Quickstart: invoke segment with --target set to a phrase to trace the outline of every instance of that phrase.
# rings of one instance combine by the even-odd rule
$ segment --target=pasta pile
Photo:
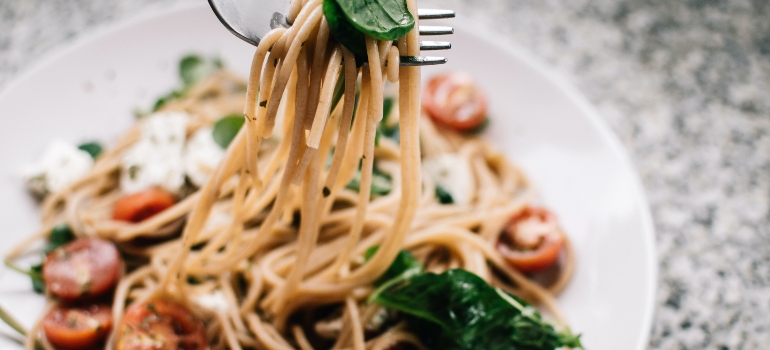
[[[119,222],[111,219],[111,209],[122,194],[120,187],[121,159],[141,133],[141,120],[109,151],[101,155],[88,175],[46,198],[42,208],[43,230],[10,254],[11,259],[62,221],[69,224],[77,236],[97,236],[114,242],[126,258],[126,272],[116,288],[113,304],[114,325],[119,323],[129,303],[157,298],[172,298],[192,308],[204,321],[212,348],[312,349],[319,346],[343,349],[387,349],[400,342],[423,348],[418,338],[381,306],[366,301],[374,289],[373,284],[402,250],[409,250],[427,271],[440,272],[457,267],[468,270],[494,286],[545,306],[557,320],[563,320],[553,296],[562,290],[571,277],[573,255],[570,248],[559,275],[546,289],[508,265],[494,247],[509,218],[533,201],[533,191],[525,175],[483,140],[446,130],[420,115],[420,68],[398,66],[399,55],[419,56],[419,41],[416,29],[396,42],[365,38],[368,60],[364,66],[344,47],[331,39],[320,0],[293,1],[289,29],[275,29],[263,38],[255,52],[247,85],[222,69],[192,88],[186,95],[163,106],[162,111],[183,111],[192,116],[186,134],[211,125],[222,116],[243,111],[246,122],[205,184],[189,191],[180,202],[157,215],[137,223]],[[467,204],[442,205],[433,194],[434,179],[422,175],[421,159],[438,157],[453,154],[471,169]],[[388,117],[399,124],[399,141],[381,137],[375,146],[377,127],[382,119],[386,81],[397,89],[397,106]],[[386,194],[372,194],[373,169],[392,179],[392,189]],[[198,301],[208,295],[220,295],[227,304],[209,307]],[[339,79],[344,80],[344,95],[335,107],[332,96]],[[346,187],[354,178],[359,179],[359,191]],[[370,258],[364,259],[366,250],[379,246]],[[410,11],[416,11],[415,1],[408,1]]]

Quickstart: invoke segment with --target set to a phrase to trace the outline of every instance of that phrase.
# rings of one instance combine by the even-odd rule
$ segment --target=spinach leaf
[[[365,38],[363,33],[355,28],[347,19],[344,13],[336,0],[325,0],[322,8],[333,38],[341,44],[351,52],[356,55],[356,62],[363,62],[367,54],[365,44]]]
[[[36,293],[43,294],[45,290],[45,284],[42,273],[43,269],[43,263],[35,265],[30,267],[30,272],[29,276],[30,276],[33,289]]]
[[[389,267],[374,283],[375,286],[381,286],[392,280],[409,278],[423,272],[423,269],[421,265],[408,250],[401,250]],[[376,253],[379,248],[377,245],[371,247],[366,251],[364,257],[367,262]]]
[[[409,11],[405,0],[326,0],[325,2],[335,1],[338,5],[351,25],[363,33],[375,39],[382,40],[395,40],[404,36],[414,27],[415,21],[413,16]]]
[[[386,195],[391,192],[392,186],[392,180],[389,175],[378,170],[374,165],[373,170],[371,188],[371,194],[374,196],[382,196]],[[353,179],[349,182],[346,188],[356,191],[360,191],[361,171],[359,170],[355,174]]]
[[[367,56],[365,41],[365,35],[380,40],[396,40],[407,34],[414,26],[415,22],[414,18],[407,8],[406,0],[324,0],[323,11],[328,23],[332,37],[357,56],[357,61],[363,62]]]
[[[230,115],[218,120],[213,127],[213,135],[214,141],[224,149],[226,149],[238,133],[245,122],[244,116],[240,115]]]
[[[435,190],[435,195],[441,204],[453,204],[454,202],[453,198],[449,192],[441,186],[440,185],[436,185]]]
[[[211,59],[205,59],[197,55],[187,55],[180,60],[179,67],[179,75],[183,82],[185,87],[188,87],[207,77],[217,70],[223,67],[221,60],[217,58]]]
[[[76,238],[73,232],[69,226],[65,224],[61,224],[56,226],[52,229],[47,243],[43,250],[43,259],[45,259],[45,255],[58,248],[71,242]],[[34,291],[42,294],[45,289],[45,284],[43,278],[43,264],[32,265],[28,270],[23,269],[9,261],[4,262],[10,268],[20,273],[27,275],[31,280],[32,286]]]
[[[430,348],[454,350],[487,349],[492,350],[515,349],[537,349],[550,350],[565,346],[575,348],[581,348],[579,337],[566,332],[560,334],[538,314],[535,309],[516,297],[490,286],[476,275],[461,269],[453,269],[440,274],[424,273],[377,290],[369,299],[385,307],[397,310],[405,315],[409,324]]]
[[[53,228],[50,234],[48,243],[44,249],[44,254],[47,254],[57,248],[75,240],[75,236],[73,232],[69,226],[65,224],[60,224]]]
[[[28,276],[31,280],[32,286],[34,291],[40,294],[43,294],[45,289],[45,285],[42,274],[42,264],[33,265],[27,270],[20,267],[16,265],[9,261],[5,261],[5,265],[10,269],[20,273]]]
[[[183,96],[185,90],[179,89],[177,90],[173,90],[166,94],[159,97],[153,105],[152,112],[156,112],[157,111],[168,102]]]
[[[102,145],[97,142],[88,142],[79,145],[78,148],[83,151],[87,152],[95,160],[98,156],[103,150],[103,149]]]
[[[399,123],[391,125],[388,121],[390,115],[392,111],[395,104],[394,99],[390,98],[385,98],[383,101],[383,117],[379,124],[377,128],[376,141],[376,145],[379,145],[379,137],[386,137],[391,139],[400,144]]]
[[[387,120],[391,113],[393,109],[395,102],[393,98],[384,98],[383,101],[383,116],[382,121],[383,121]]]
[[[204,58],[198,55],[191,54],[183,57],[179,62],[178,71],[179,76],[183,83],[181,87],[176,88],[157,98],[151,109],[151,112],[156,112],[167,103],[173,100],[184,96],[189,88],[196,83],[212,74],[217,70],[223,68],[223,64],[220,58]],[[142,118],[149,114],[143,111],[135,111],[136,118]]]

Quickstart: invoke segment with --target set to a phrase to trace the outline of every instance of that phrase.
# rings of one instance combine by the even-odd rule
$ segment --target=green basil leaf
[[[73,232],[69,226],[65,224],[61,224],[54,227],[51,232],[49,237],[49,241],[44,250],[44,254],[47,254],[52,251],[68,243],[72,242],[76,238]]]
[[[395,104],[394,99],[390,98],[385,98],[383,101],[383,117],[378,126],[377,130],[377,134],[376,145],[378,145],[379,137],[383,136],[393,140],[398,143],[400,143],[399,124],[390,125],[388,121],[391,113]]]
[[[10,261],[6,261],[5,265],[12,270],[28,276],[31,280],[32,286],[34,291],[41,294],[45,291],[45,286],[42,274],[43,265],[41,264],[31,266],[28,271],[17,266]]]
[[[89,142],[78,145],[78,148],[88,153],[95,160],[98,156],[103,150],[103,148],[100,143],[96,142]]]
[[[394,279],[411,277],[423,272],[422,266],[409,251],[401,250],[389,267],[374,283],[375,286],[380,286]],[[380,247],[376,245],[371,247],[366,251],[364,256],[366,261],[370,260]]]
[[[373,168],[371,188],[370,188],[372,196],[383,196],[388,194],[392,189],[392,179],[388,174],[380,171],[377,167],[375,162]],[[346,186],[346,188],[355,191],[360,191],[361,169],[363,158],[359,163],[359,169],[351,180]]]
[[[392,189],[392,180],[389,175],[381,172],[375,168],[374,169],[372,178],[371,191],[372,195],[381,196],[387,195]]]
[[[170,101],[178,98],[182,96],[183,96],[184,92],[180,90],[174,90],[160,97],[159,97],[153,105],[152,109],[152,113],[157,111],[163,106]]]
[[[213,127],[213,135],[214,141],[224,149],[226,149],[238,133],[245,121],[244,115],[230,115],[218,120]]]
[[[452,195],[445,189],[442,186],[436,185],[435,190],[435,195],[441,204],[453,204],[454,202]]]
[[[179,74],[185,86],[188,87],[205,78],[212,74],[215,71],[222,68],[223,64],[218,58],[210,59],[205,59],[197,55],[189,55],[181,58],[179,65]]]
[[[414,27],[415,21],[413,16],[409,11],[405,0],[327,0],[325,2],[336,2],[350,24],[361,32],[375,39],[382,40],[396,40],[406,35]]]
[[[31,266],[30,271],[31,272],[30,276],[32,284],[33,290],[39,294],[43,294],[45,290],[45,283],[42,276],[43,265],[41,264]]]
[[[382,120],[383,122],[387,120],[391,113],[393,109],[395,102],[393,98],[384,98],[383,101],[383,116]]]
[[[396,283],[391,283],[375,292],[370,300],[381,305],[398,311],[405,315],[409,326],[429,348],[455,350],[487,349],[492,350],[515,349],[536,349],[551,350],[562,347],[582,348],[579,337],[568,332],[558,333],[554,327],[542,319],[535,309],[519,298],[492,287],[476,275],[461,269],[452,269],[439,274],[422,273]]]
[[[346,18],[344,13],[337,2],[334,0],[325,0],[323,4],[323,11],[329,27],[332,37],[351,52],[356,55],[356,60],[362,62],[367,55],[365,43],[365,38],[363,33],[355,28]]]

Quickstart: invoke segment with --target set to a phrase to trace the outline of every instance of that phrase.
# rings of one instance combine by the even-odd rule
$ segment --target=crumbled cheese
[[[383,325],[389,320],[391,316],[389,310],[383,307],[380,307],[366,324],[365,329],[369,331],[376,331],[380,330]]]
[[[544,222],[537,218],[531,218],[529,219],[520,221],[515,226],[515,235],[513,235],[513,240],[516,246],[533,249],[540,245],[544,234],[554,233],[558,232],[558,227],[555,221],[551,220]]]
[[[49,146],[41,160],[38,163],[25,166],[21,170],[21,176],[26,182],[29,188],[35,193],[42,196],[48,193],[58,191],[85,175],[91,168],[93,164],[93,159],[88,153],[79,149],[74,145],[61,140],[54,140]]]
[[[215,311],[224,313],[228,311],[229,307],[227,300],[224,295],[221,291],[218,290],[211,293],[199,295],[193,298],[195,302],[202,307]]]
[[[183,156],[186,136],[186,129],[190,116],[183,112],[163,112],[148,116],[141,128],[141,135],[138,141],[125,152],[122,161],[121,188],[125,193],[135,193],[152,187],[159,186],[171,192],[176,192],[183,186],[185,179]]]
[[[215,142],[213,136],[213,131],[211,127],[204,127],[199,130],[191,137],[186,146],[184,161],[185,171],[188,177],[193,184],[199,187],[203,186],[216,168],[219,163],[224,156],[225,152],[220,145]]]
[[[467,163],[460,156],[453,154],[444,154],[423,160],[423,174],[430,177],[437,186],[440,186],[451,195],[454,203],[460,205],[465,205],[470,203],[474,185],[472,171]]]
[[[214,209],[210,214],[203,227],[201,232],[205,232],[216,229],[232,223],[233,219],[232,213],[228,211]],[[215,206],[216,209],[216,203]]]

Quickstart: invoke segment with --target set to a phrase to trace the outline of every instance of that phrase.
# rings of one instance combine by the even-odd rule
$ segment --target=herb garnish
[[[389,175],[378,170],[376,166],[373,166],[372,178],[371,185],[371,194],[374,196],[382,196],[386,195],[391,192],[392,186],[392,180]],[[347,184],[346,188],[356,191],[360,191],[361,172],[359,169],[356,173],[351,181]]]
[[[238,133],[245,122],[244,115],[228,115],[220,119],[215,123],[212,131],[213,135],[214,141],[224,149],[226,149]]]
[[[414,28],[415,20],[409,11],[405,0],[324,0],[323,11],[331,30],[332,36],[349,50],[360,57],[366,57],[366,51],[364,35],[379,40],[395,40],[401,38]]]
[[[383,136],[393,140],[397,143],[400,143],[400,130],[398,122],[392,124],[389,120],[395,103],[394,99],[390,98],[385,98],[383,101],[383,117],[379,124],[378,124],[375,144],[379,145],[378,139]]]
[[[443,187],[439,185],[436,185],[435,190],[435,195],[439,202],[439,203],[444,204],[453,204],[454,202],[452,195]]]
[[[400,312],[405,316],[409,328],[421,337],[422,341],[431,348],[454,350],[489,349],[493,350],[514,349],[532,349],[553,350],[561,347],[582,348],[579,337],[568,332],[557,332],[553,326],[545,321],[535,309],[524,301],[497,288],[492,287],[479,277],[465,270],[455,269],[438,274],[424,272],[419,262],[408,251],[401,251],[385,273],[373,283],[379,288],[371,294],[369,301]],[[375,254],[379,246],[374,246],[365,253],[366,261]]]
[[[182,86],[172,90],[158,98],[153,105],[150,112],[156,112],[167,103],[171,101],[179,98],[185,95],[191,86],[212,74],[223,67],[222,59],[216,58],[207,59],[197,55],[192,54],[183,57],[179,62],[178,71],[179,76],[182,82]],[[148,113],[140,110],[135,113],[138,118],[145,117]]]
[[[103,150],[103,148],[101,144],[97,142],[87,142],[79,145],[78,148],[79,149],[88,153],[94,159],[96,159]]]
[[[398,280],[402,280],[414,276],[423,272],[422,266],[408,250],[401,250],[389,267],[374,283],[375,286],[380,286],[391,281]],[[365,252],[364,257],[366,261],[370,260],[380,247],[377,245],[371,247]]]
[[[217,70],[221,69],[223,66],[221,59],[217,58],[209,59],[205,59],[197,55],[187,55],[180,60],[179,67],[179,75],[183,82],[185,87],[191,86],[207,77]]]
[[[61,224],[54,227],[50,233],[49,240],[43,250],[43,259],[45,259],[45,255],[62,246],[74,240],[75,236],[70,227],[65,224]],[[43,263],[33,265],[28,269],[21,268],[10,261],[5,261],[6,266],[13,270],[26,275],[31,279],[32,286],[34,291],[42,294],[45,289],[45,284],[43,278]]]
[[[369,298],[376,303],[403,313],[409,325],[429,348],[455,350],[487,349],[492,350],[515,349],[537,349],[550,350],[562,347],[582,348],[579,337],[568,332],[558,333],[551,324],[543,320],[538,312],[521,299],[492,287],[479,277],[470,272],[460,269],[452,269],[439,274],[422,273],[398,283],[391,284],[386,288],[379,290]]]

